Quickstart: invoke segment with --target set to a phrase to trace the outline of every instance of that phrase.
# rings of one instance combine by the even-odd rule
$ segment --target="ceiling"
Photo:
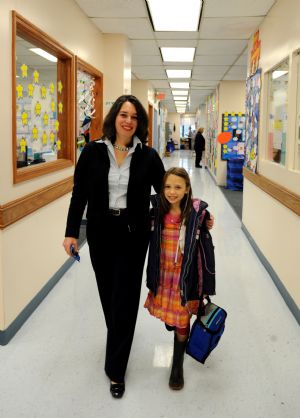
[[[248,40],[258,27],[276,0],[204,0],[199,32],[154,32],[148,14],[145,0],[75,0],[83,11],[102,33],[113,33],[126,34],[131,41],[132,49],[132,79],[143,80],[148,80],[156,91],[165,93],[165,99],[162,103],[166,106],[169,112],[176,112],[169,81],[173,82],[190,81],[190,105],[189,112],[194,113],[200,105],[204,103],[207,96],[212,93],[221,80],[245,80],[247,69],[247,50]],[[159,47],[196,47],[194,63],[173,62],[168,64],[162,61]],[[165,69],[192,69],[191,79],[168,79]],[[183,8],[187,1],[182,0]]]

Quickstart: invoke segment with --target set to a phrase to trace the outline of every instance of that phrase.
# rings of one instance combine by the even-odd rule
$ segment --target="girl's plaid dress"
[[[186,328],[189,324],[191,313],[197,314],[199,301],[189,301],[186,306],[181,306],[181,300],[179,283],[182,260],[182,254],[180,248],[178,252],[177,261],[175,262],[177,246],[178,244],[181,221],[181,217],[169,214],[164,216],[164,226],[162,231],[161,244],[160,277],[160,282],[156,296],[150,291],[143,307],[148,309],[150,314],[160,319],[167,324],[179,328]]]

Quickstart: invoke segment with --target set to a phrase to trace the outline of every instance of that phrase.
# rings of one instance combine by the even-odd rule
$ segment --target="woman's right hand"
[[[63,246],[66,252],[69,256],[72,256],[70,248],[73,245],[76,252],[78,252],[78,240],[76,238],[70,237],[65,237],[64,241],[63,242]]]

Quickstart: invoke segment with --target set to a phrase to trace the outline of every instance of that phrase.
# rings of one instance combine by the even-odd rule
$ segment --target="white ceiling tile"
[[[232,67],[231,67],[227,74],[231,75],[244,76],[246,77],[247,71],[247,67],[245,66],[234,66]]]
[[[183,39],[157,39],[157,43],[159,47],[196,47],[198,42],[198,40],[196,39],[191,39],[187,40]]]
[[[203,75],[209,75],[209,74],[213,76],[217,75],[220,76],[224,75],[224,73],[231,67],[227,66],[194,66],[193,69],[193,76],[197,77],[198,78],[202,76]]]
[[[200,31],[200,38],[207,39],[249,39],[252,34],[256,31],[259,25],[263,19],[263,17],[229,17],[225,18],[205,18],[201,20]]]
[[[200,86],[205,88],[206,87],[214,87],[218,84],[217,83],[216,81],[208,80],[198,80],[195,76],[191,82],[191,86],[196,87],[196,86]]]
[[[216,0],[210,0],[205,2],[203,13],[203,17],[220,17],[243,16],[262,16],[266,15],[268,11],[277,0],[228,0],[224,1]]]
[[[169,84],[167,80],[153,80],[152,83],[155,88],[162,89],[168,89],[170,88]]]
[[[159,74],[159,75],[164,74],[165,76],[165,70],[163,66],[134,66],[133,65],[132,70],[135,74],[140,73],[146,74],[153,75],[153,78],[155,78],[155,76]]]
[[[246,75],[244,76],[240,75],[240,76],[232,74],[226,74],[228,75],[224,76],[223,80],[234,81],[246,81]]]
[[[241,55],[238,60],[234,63],[234,65],[243,66],[243,65],[247,65],[248,61],[248,55],[246,54],[242,55]]]
[[[131,18],[138,17],[148,17],[146,6],[144,1],[138,0],[75,0],[81,9],[90,17],[106,17],[110,18],[123,17],[127,17]]]
[[[135,55],[159,55],[160,57],[160,52],[155,41],[149,40],[133,40],[131,41],[132,49],[132,54]]]
[[[204,65],[204,66],[209,65],[230,65],[234,63],[238,56],[239,55],[196,55],[194,60],[194,64],[199,66]]]
[[[223,39],[215,40],[201,40],[201,38],[198,42],[197,53],[199,55],[225,55],[229,54],[232,55],[237,54],[237,55],[241,54],[245,47],[247,46],[248,42],[247,40],[221,40]]]
[[[114,33],[123,34],[127,35],[130,39],[154,39],[153,31],[149,22],[147,18],[133,19],[128,18],[124,19],[112,18],[93,18],[91,19],[100,30],[104,33]]]
[[[160,56],[158,55],[148,55],[150,56],[144,55],[133,55],[132,58],[132,66],[143,65],[162,65],[162,60]]]
[[[165,31],[167,32],[163,32],[157,31],[159,32],[155,32],[155,36],[157,40],[197,40],[199,37],[199,33],[197,32],[171,32]]]

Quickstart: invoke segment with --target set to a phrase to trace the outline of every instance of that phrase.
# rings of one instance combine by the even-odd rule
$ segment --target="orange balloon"
[[[222,132],[218,135],[217,139],[220,144],[224,144],[228,142],[229,142],[232,137],[232,136],[231,132]]]

